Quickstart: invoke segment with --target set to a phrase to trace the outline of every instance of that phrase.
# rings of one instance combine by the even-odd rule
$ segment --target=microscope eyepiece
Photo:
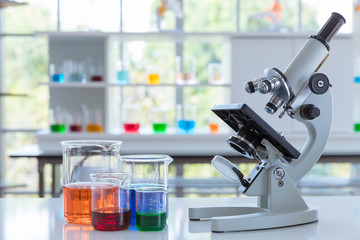
[[[317,35],[311,35],[310,38],[314,38],[318,40],[324,44],[327,48],[329,50],[330,48],[328,43],[330,42],[333,37],[338,31],[346,22],[345,18],[340,14],[339,13],[333,12],[331,16],[321,29],[319,31]]]

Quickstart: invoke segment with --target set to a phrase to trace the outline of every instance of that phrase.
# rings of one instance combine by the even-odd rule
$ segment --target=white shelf
[[[219,40],[235,38],[261,38],[265,37],[268,38],[305,39],[310,35],[306,33],[292,33],[270,32],[236,33],[238,32],[187,32],[175,31],[153,32],[111,32],[89,31],[79,31],[77,32],[36,32],[36,35],[50,37],[55,38],[58,40],[67,40],[70,38],[74,39],[78,38],[83,41],[85,38],[90,40],[96,38],[120,38],[127,41],[142,40],[150,41],[152,40],[156,41],[163,40],[171,40],[171,41],[184,39],[185,40],[205,40],[203,41]],[[353,34],[337,34],[334,38],[351,38]]]
[[[229,87],[232,85],[230,84],[216,84],[218,85],[212,84],[207,84],[203,83],[199,84],[183,84],[185,85],[177,84],[138,84],[124,84],[114,83],[110,83],[109,86],[122,87],[222,87]]]
[[[37,85],[43,85],[48,86],[52,88],[105,88],[106,84],[103,82],[96,82],[78,83],[72,82],[66,83],[48,82],[44,82],[46,83],[40,83]]]

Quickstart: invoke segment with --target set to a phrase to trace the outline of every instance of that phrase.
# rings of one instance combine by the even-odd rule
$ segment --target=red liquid
[[[140,124],[138,123],[124,123],[124,125],[123,126],[126,133],[138,133],[140,126]]]
[[[93,227],[97,230],[105,231],[126,230],[130,225],[130,210],[126,209],[102,208],[104,209],[93,209],[92,214],[92,223]]]
[[[94,75],[92,76],[91,77],[91,81],[98,82],[103,81],[103,79],[101,75]]]
[[[70,125],[70,131],[73,132],[81,132],[82,130],[82,126],[80,125],[73,124],[75,125]]]

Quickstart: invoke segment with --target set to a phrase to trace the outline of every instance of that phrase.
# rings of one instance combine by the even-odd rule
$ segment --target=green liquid
[[[145,213],[141,212],[141,213],[136,212],[136,226],[139,231],[160,231],[164,229],[166,225],[166,213],[164,212],[149,212]]]
[[[360,123],[355,123],[354,126],[354,131],[356,132],[360,132]]]
[[[66,128],[65,124],[54,124],[50,126],[52,132],[66,133],[64,132],[66,132]]]
[[[153,123],[153,131],[156,133],[162,133],[166,132],[167,124],[165,123]]]

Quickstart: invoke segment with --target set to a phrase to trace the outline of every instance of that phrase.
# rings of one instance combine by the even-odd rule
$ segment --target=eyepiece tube
[[[338,13],[334,12],[333,12],[331,16],[328,20],[320,30],[317,35],[318,37],[327,43],[329,43],[334,35],[335,35],[342,26],[342,25],[346,23],[346,21],[344,17]]]

